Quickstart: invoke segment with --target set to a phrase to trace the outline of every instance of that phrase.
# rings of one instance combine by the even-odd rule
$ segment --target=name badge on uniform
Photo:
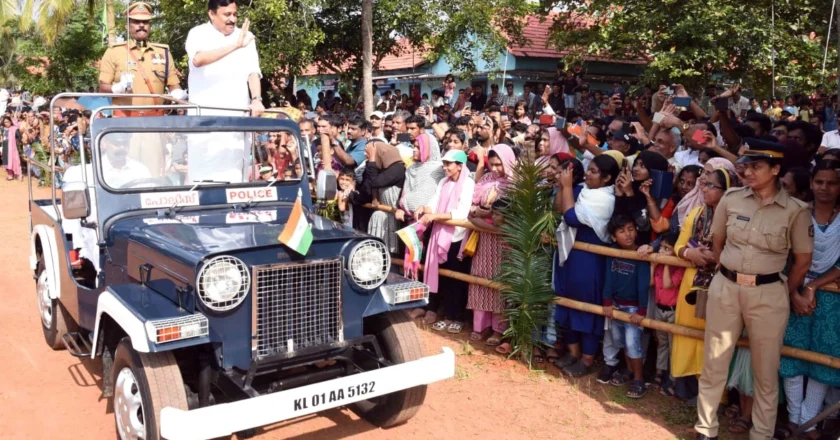
[[[133,61],[131,61],[129,60],[127,64],[129,65],[127,66],[131,66],[135,67],[137,66],[137,62]]]
[[[749,222],[750,221],[750,217],[741,216],[737,216],[737,220],[745,221]]]

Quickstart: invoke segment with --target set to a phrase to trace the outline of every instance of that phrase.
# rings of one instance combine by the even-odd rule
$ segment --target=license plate
[[[369,381],[358,384],[331,390],[327,392],[317,393],[307,397],[295,399],[293,403],[293,411],[296,412],[311,409],[316,409],[320,406],[328,405],[339,404],[343,401],[353,399],[357,401],[359,397],[375,393],[376,381]]]

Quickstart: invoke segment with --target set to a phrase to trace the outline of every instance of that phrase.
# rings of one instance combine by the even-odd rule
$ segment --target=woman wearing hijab
[[[362,184],[363,191],[367,187],[372,193],[374,205],[383,205],[396,208],[405,176],[405,165],[397,148],[385,142],[377,141],[367,144],[365,152],[367,159]],[[376,210],[371,214],[367,230],[368,234],[382,239],[392,254],[398,252],[397,224],[394,214]]]
[[[694,206],[687,214],[681,228],[680,235],[674,248],[676,255],[682,259],[691,261],[697,266],[686,269],[678,294],[675,318],[675,324],[699,329],[705,329],[705,307],[708,288],[714,273],[714,264],[708,264],[715,258],[711,255],[712,239],[710,229],[716,207],[725,192],[730,188],[737,185],[737,176],[733,163],[721,158],[717,163],[724,166],[716,169],[709,169],[713,165],[711,160],[705,166],[707,170],[698,180],[697,187],[702,198],[699,205]],[[671,375],[676,378],[701,374],[702,370],[704,345],[703,341],[674,334],[673,339],[671,361]]]
[[[567,248],[559,248],[555,256],[553,280],[556,295],[596,305],[602,305],[603,286],[605,275],[605,257],[588,252],[571,249],[571,242],[576,241],[604,246],[611,241],[607,227],[614,210],[615,201],[613,184],[619,172],[619,162],[609,155],[600,155],[592,160],[585,174],[583,185],[574,185],[574,172],[572,167],[563,168],[556,179],[558,187],[554,205],[555,211],[561,214],[565,228],[571,235]],[[565,340],[568,347],[567,353],[555,362],[556,366],[572,377],[581,377],[592,372],[594,358],[604,333],[604,317],[557,305],[554,318],[558,325],[567,329]]]
[[[368,142],[365,148],[366,161],[363,172],[361,185],[357,185],[356,190],[349,193],[348,200],[354,205],[353,212],[353,228],[383,238],[389,249],[395,250],[397,239],[393,233],[381,235],[386,228],[386,224],[394,223],[393,214],[382,212],[371,213],[366,209],[362,209],[361,205],[369,203],[382,204],[389,206],[395,206],[399,195],[399,189],[403,184],[405,177],[405,166],[396,147],[378,140]],[[370,226],[375,213],[377,214],[374,229]]]
[[[652,170],[663,172],[668,171],[668,162],[666,158],[657,152],[645,151],[639,154],[633,164],[632,171],[628,166],[623,169],[616,182],[616,200],[615,213],[626,215],[633,219],[638,231],[636,240],[637,246],[647,245],[651,240],[653,232],[652,222],[660,219],[663,201],[654,199],[650,193],[650,187],[652,183]]]
[[[436,138],[426,133],[422,133],[415,139],[413,151],[413,163],[406,171],[405,179],[398,209],[395,214],[398,221],[407,221],[416,210],[428,203],[434,195],[438,184],[444,177],[444,173],[439,144]]]
[[[560,131],[553,127],[538,132],[538,137],[536,141],[537,163],[540,164],[547,164],[550,158],[562,152],[566,153],[570,153],[568,143]]]
[[[499,226],[493,223],[493,204],[502,198],[513,175],[513,169],[516,159],[513,151],[508,145],[498,144],[490,149],[488,154],[489,170],[475,186],[470,213],[470,218],[474,223],[495,229]],[[473,331],[469,338],[476,341],[483,340],[491,330],[493,334],[487,340],[487,346],[499,346],[505,327],[502,313],[505,308],[505,303],[499,291],[488,287],[470,284],[468,297],[467,308],[473,310]],[[478,243],[472,262],[471,275],[481,278],[494,279],[500,266],[504,247],[501,235],[475,231],[472,234],[479,234]],[[462,241],[462,253],[466,241]]]
[[[439,269],[442,268],[463,273],[469,273],[470,265],[470,258],[459,259],[461,241],[466,238],[466,228],[444,225],[438,221],[445,220],[467,220],[470,211],[475,185],[466,166],[468,156],[463,151],[449,150],[442,159],[446,177],[438,184],[436,192],[430,201],[415,212],[414,217],[418,219],[419,225],[418,234],[431,224],[431,234],[425,260],[425,282],[429,287],[431,294],[426,319],[437,318],[436,312],[442,300],[444,307],[444,316],[432,325],[432,329],[439,331],[447,331],[451,333],[459,333],[463,330],[468,291],[468,283],[446,277],[439,278]]]
[[[722,158],[710,158],[704,166],[703,171],[697,179],[694,188],[685,195],[679,202],[676,207],[675,213],[678,217],[679,221],[679,227],[682,228],[686,218],[691,211],[696,208],[704,205],[704,198],[702,190],[705,183],[704,174],[719,168],[723,168],[729,171],[735,171],[735,167],[729,160]]]

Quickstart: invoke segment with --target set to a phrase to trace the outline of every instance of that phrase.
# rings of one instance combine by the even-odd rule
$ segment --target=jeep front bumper
[[[166,407],[161,410],[161,436],[171,440],[205,439],[225,436],[248,429],[275,423],[338,407],[449,378],[454,376],[455,356],[451,349],[444,347],[442,353],[422,358],[418,360],[301,387],[225,404],[220,404],[187,411]]]

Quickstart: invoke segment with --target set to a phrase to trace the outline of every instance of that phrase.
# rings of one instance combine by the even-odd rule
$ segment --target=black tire
[[[171,352],[146,353],[140,353],[134,350],[128,337],[124,337],[119,343],[116,350],[112,372],[112,378],[116,388],[118,376],[123,369],[129,369],[136,381],[136,392],[140,394],[142,401],[142,414],[146,440],[158,440],[162,438],[160,434],[160,412],[165,406],[188,411],[187,399],[183,379],[175,358]],[[116,438],[121,439],[117,421],[120,413],[116,401],[119,390],[115,390],[112,405],[114,409],[115,419]]]
[[[52,311],[51,315],[52,319],[48,328],[41,319],[42,328],[45,340],[48,346],[54,350],[64,350],[65,346],[62,340],[63,335],[69,332],[74,332],[78,331],[78,326],[58,299],[51,299],[51,305]],[[43,255],[39,255],[38,265],[36,273],[36,295],[39,295],[38,288],[38,283],[41,276],[46,270],[44,259]],[[41,312],[39,309],[39,319]]]
[[[399,364],[416,360],[423,357],[423,346],[420,340],[416,326],[405,311],[395,311],[366,318],[364,324],[366,334],[375,334],[386,359],[395,364]],[[382,396],[371,401],[359,402],[353,405],[351,409],[364,419],[377,426],[387,428],[403,424],[416,415],[424,402],[426,394],[427,386],[423,385]]]

